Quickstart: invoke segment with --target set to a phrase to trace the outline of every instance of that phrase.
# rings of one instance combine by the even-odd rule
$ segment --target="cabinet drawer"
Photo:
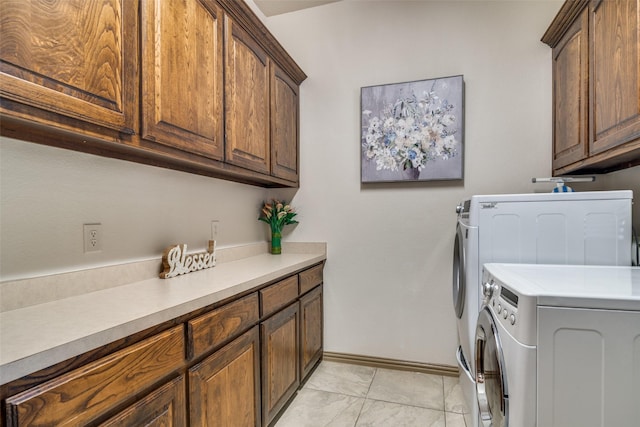
[[[151,385],[178,368],[184,364],[184,334],[182,326],[177,326],[101,359],[11,397],[6,400],[8,426],[48,425],[84,425]]]
[[[323,263],[304,271],[299,274],[300,282],[300,294],[303,294],[315,287],[323,282]]]
[[[268,316],[297,298],[298,294],[298,276],[292,276],[260,291],[262,316]]]
[[[210,312],[188,322],[187,326],[189,341],[189,358],[198,356],[224,343],[230,339],[240,334],[258,322],[259,318],[258,307],[258,297],[257,293],[253,293],[237,301],[230,303]]]
[[[186,407],[185,376],[179,376],[148,395],[123,411],[119,413],[104,423],[100,424],[99,427],[118,427],[141,426],[155,426],[178,427],[186,425]]]

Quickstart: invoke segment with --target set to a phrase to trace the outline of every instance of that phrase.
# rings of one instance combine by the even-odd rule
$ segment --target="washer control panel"
[[[511,325],[515,325],[517,318],[517,306],[511,304],[506,302],[500,296],[491,300],[491,304],[494,308],[499,317],[505,320],[508,320]]]
[[[489,306],[493,313],[495,321],[501,323],[509,333],[521,343],[529,345],[536,345],[537,335],[536,331],[537,319],[536,313],[537,309],[537,303],[536,299],[529,296],[521,295],[495,277],[485,271],[483,275],[483,294],[484,296],[483,305]]]

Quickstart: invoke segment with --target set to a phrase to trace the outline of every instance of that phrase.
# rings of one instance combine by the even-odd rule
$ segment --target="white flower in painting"
[[[445,114],[442,119],[441,122],[444,126],[450,126],[454,124],[455,122],[455,116],[451,114]]]
[[[362,113],[363,115],[368,116],[373,112],[370,110],[364,110]]]
[[[394,123],[395,123],[394,119],[391,116],[384,121],[383,128],[386,129],[390,129],[394,127]]]
[[[457,142],[454,136],[455,135],[448,135],[445,139],[445,143],[449,148],[453,148]]]
[[[380,156],[377,160],[378,167],[380,171],[380,169],[384,169],[397,170],[397,166],[395,161],[388,150],[385,150],[382,156]]]

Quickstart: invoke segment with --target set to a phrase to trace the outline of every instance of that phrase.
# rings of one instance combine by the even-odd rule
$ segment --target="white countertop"
[[[0,384],[6,383],[114,341],[240,293],[270,281],[313,265],[326,259],[326,250],[307,253],[260,254],[237,260],[218,264],[212,268],[169,279],[154,278],[21,308],[0,313]]]

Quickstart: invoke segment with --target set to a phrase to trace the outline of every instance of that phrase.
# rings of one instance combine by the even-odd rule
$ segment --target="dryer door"
[[[483,427],[508,427],[508,415],[509,411],[507,386],[503,352],[500,338],[495,321],[489,308],[485,307],[480,311],[476,331],[476,347],[475,351],[476,365],[476,386],[480,417],[480,422]]]
[[[466,270],[465,261],[465,231],[458,221],[454,243],[453,264],[453,305],[456,316],[460,319],[463,315],[465,303],[465,295],[466,291],[465,286],[465,274]]]

